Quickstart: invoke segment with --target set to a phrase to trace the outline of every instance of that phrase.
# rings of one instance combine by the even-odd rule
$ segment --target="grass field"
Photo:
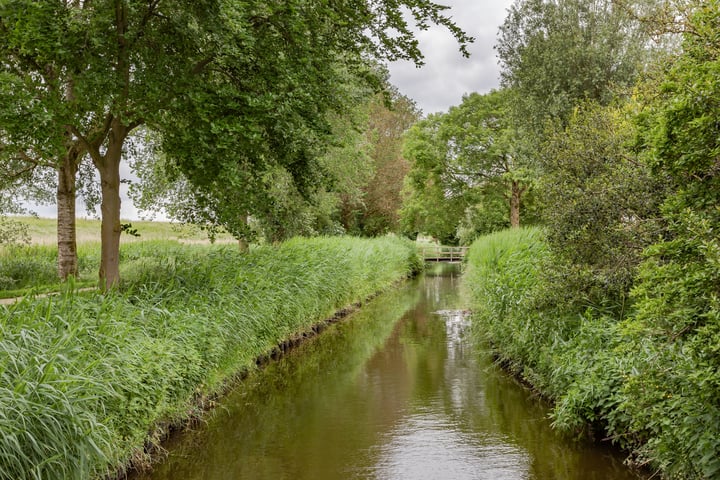
[[[135,221],[123,220],[122,223],[131,223],[141,236],[135,237],[131,235],[122,235],[121,242],[126,243],[147,240],[176,240],[185,243],[209,243],[207,234],[197,226],[176,224],[178,223],[151,221]],[[29,242],[33,245],[53,245],[57,242],[56,219],[28,217],[15,217],[14,219],[20,221],[28,226],[28,231],[31,238]],[[100,241],[100,220],[92,219],[77,219],[77,240],[79,244]],[[218,237],[217,242],[221,243],[234,241],[230,234],[223,234]]]
[[[10,245],[0,246],[0,299],[18,297],[33,293],[44,293],[61,290],[57,275],[56,219],[16,217],[27,225],[31,244]],[[133,221],[131,226],[139,232],[139,237],[126,234],[121,235],[121,258],[135,255],[129,252],[141,249],[163,251],[163,241],[172,244],[210,244],[207,233],[196,226],[152,221]],[[94,286],[97,282],[100,253],[100,220],[78,219],[77,226],[79,274],[74,286],[79,288]],[[221,234],[214,243],[230,243],[236,241],[228,234]],[[121,274],[126,273],[134,268],[132,262],[121,261]]]

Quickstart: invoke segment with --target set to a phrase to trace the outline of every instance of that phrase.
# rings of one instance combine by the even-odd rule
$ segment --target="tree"
[[[385,94],[378,94],[370,98],[365,108],[367,112],[364,124],[358,126],[360,134],[354,149],[365,152],[369,163],[368,177],[363,178],[356,195],[343,194],[341,209],[342,222],[346,230],[355,234],[371,236],[400,231],[399,213],[402,203],[401,193],[406,175],[409,170],[409,164],[402,155],[403,135],[420,116],[413,101],[402,95],[393,87],[387,85]]]
[[[589,302],[605,302],[623,308],[642,249],[647,243],[652,226],[643,224],[657,207],[657,196],[652,190],[654,184],[630,147],[632,127],[620,109],[604,108],[627,99],[638,77],[648,62],[651,50],[648,33],[639,17],[631,11],[646,4],[645,0],[594,0],[516,0],[500,30],[496,48],[502,64],[502,83],[517,92],[511,110],[518,132],[517,147],[540,180],[539,193],[552,249],[559,263],[545,273],[553,275],[551,291],[582,309]]]
[[[517,116],[535,136],[542,133],[546,119],[558,120],[562,123],[568,120],[576,104],[588,100],[604,105],[609,104],[619,91],[622,95],[633,85],[640,67],[647,57],[648,38],[639,21],[629,14],[627,9],[618,7],[614,0],[516,0],[500,29],[496,48],[502,66],[501,77],[504,86],[513,88],[517,93]]]
[[[444,171],[442,163],[445,154],[443,150],[445,143],[441,133],[443,114],[435,113],[413,125],[406,134],[403,146],[403,155],[412,164],[406,177],[403,192],[403,204],[400,214],[403,233],[412,237],[420,233],[426,234],[436,238],[445,244],[455,243],[455,228],[466,206],[467,199],[446,188],[443,176]]]
[[[405,0],[401,2],[334,3],[292,0],[280,3],[253,1],[244,3],[215,0],[147,0],[53,1],[9,0],[0,4],[0,31],[2,82],[13,89],[4,99],[1,118],[17,121],[17,114],[29,105],[38,119],[37,131],[22,130],[30,146],[23,146],[19,135],[11,145],[35,149],[72,174],[72,162],[86,153],[100,176],[102,224],[100,278],[101,288],[110,288],[119,282],[120,195],[120,164],[128,138],[141,124],[161,134],[164,151],[196,186],[218,194],[258,185],[254,174],[280,165],[287,169],[303,190],[303,175],[312,169],[319,137],[326,131],[325,113],[334,107],[334,82],[340,80],[333,70],[339,60],[358,76],[364,73],[362,57],[421,60],[421,53],[402,12],[407,12],[422,29],[432,22],[449,27],[463,48],[470,39],[442,13],[445,8],[426,0]]]
[[[447,199],[463,198],[460,217],[453,220],[456,231],[466,208],[482,202],[487,206],[496,203],[488,199],[498,195],[505,198],[507,209],[503,220],[513,227],[520,226],[520,212],[523,196],[531,184],[531,178],[523,167],[515,145],[516,134],[509,112],[512,91],[501,90],[482,95],[477,93],[464,96],[461,104],[450,108],[447,113],[435,115],[418,123],[408,134],[404,154],[412,161],[411,184],[415,197],[427,194],[437,197],[440,190]]]
[[[551,285],[546,300],[559,303],[565,308],[584,310],[589,305],[613,308],[620,317],[625,313],[630,289],[644,250],[656,237],[659,231],[659,208],[665,189],[663,180],[653,176],[641,159],[633,143],[637,134],[633,121],[636,105],[632,103],[620,106],[603,107],[594,103],[588,103],[576,109],[565,128],[558,128],[541,148],[544,168],[539,187],[544,204],[543,221],[547,228],[548,242],[554,254],[554,262],[544,272]]]
[[[456,182],[469,182],[489,189],[498,184],[509,205],[509,222],[511,227],[516,228],[520,226],[520,209],[523,195],[529,188],[531,180],[522,164],[519,152],[516,148],[516,132],[509,113],[513,94],[510,90],[496,90],[484,95],[475,93],[465,96],[461,104],[449,110],[447,119],[450,153],[453,160],[449,165],[449,172]]]
[[[375,95],[364,83],[348,77],[344,86],[346,95],[342,97],[346,103],[341,112],[329,112],[327,120],[330,133],[323,139],[322,148],[318,148],[314,169],[304,174],[306,184],[311,177],[314,183],[301,192],[291,172],[284,165],[261,165],[240,189],[229,190],[222,184],[205,186],[201,189],[196,188],[180,169],[178,165],[159,150],[159,143],[149,134],[133,162],[133,168],[141,181],[131,186],[131,193],[136,205],[146,211],[161,207],[167,215],[176,220],[200,225],[212,235],[221,227],[239,239],[242,249],[257,237],[273,242],[297,235],[335,234],[344,232],[341,210],[347,205],[362,205],[365,188],[374,173],[364,130],[367,123],[369,103]]]

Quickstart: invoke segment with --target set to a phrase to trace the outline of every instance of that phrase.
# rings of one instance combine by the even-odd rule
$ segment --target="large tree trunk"
[[[76,230],[76,181],[79,153],[73,148],[63,157],[58,172],[57,197],[57,233],[58,255],[58,277],[64,281],[70,276],[78,276],[78,264]]]
[[[510,208],[510,222],[511,228],[520,228],[520,216],[521,196],[525,189],[520,187],[520,185],[518,181],[513,180],[511,185]]]
[[[126,133],[117,130],[124,130],[121,126],[111,132],[107,150],[101,165],[96,165],[100,174],[102,199],[101,204],[102,221],[101,226],[101,260],[99,274],[99,285],[102,290],[106,290],[116,287],[120,282],[119,267],[119,250],[121,229],[120,216],[121,201],[120,196],[120,176],[119,169],[122,152],[122,144]]]
[[[238,246],[240,252],[247,252],[249,249],[249,243],[245,235],[245,231],[238,239]],[[241,223],[247,228],[248,222],[248,216],[243,214],[240,218]]]

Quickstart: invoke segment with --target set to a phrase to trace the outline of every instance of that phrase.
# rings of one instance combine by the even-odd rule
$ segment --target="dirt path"
[[[10,305],[22,300],[22,299],[26,297],[16,297],[10,298],[0,299],[0,305]],[[56,295],[60,295],[64,292],[50,292],[34,296],[34,298],[43,298]],[[76,293],[93,291],[97,290],[95,287],[88,287],[75,290],[73,291]]]

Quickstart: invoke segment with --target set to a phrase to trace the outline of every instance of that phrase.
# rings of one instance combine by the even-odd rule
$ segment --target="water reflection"
[[[377,298],[344,323],[335,326],[247,380],[238,391],[226,398],[204,429],[183,436],[170,446],[170,458],[145,479],[460,479],[636,479],[613,453],[578,446],[558,440],[548,427],[546,408],[494,367],[491,361],[474,347],[467,337],[469,320],[458,297],[457,277],[443,266],[403,288]]]

